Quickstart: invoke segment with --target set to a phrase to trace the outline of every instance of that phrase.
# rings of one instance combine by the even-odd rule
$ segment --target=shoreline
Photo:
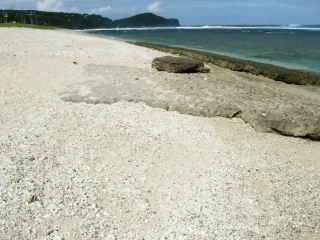
[[[2,28],[0,47],[1,76],[0,81],[0,183],[0,239],[66,239],[71,240],[94,239],[98,240],[113,239],[125,240],[146,239],[214,239],[227,240],[231,238],[240,240],[283,239],[319,239],[319,225],[320,207],[318,203],[319,194],[320,142],[256,131],[250,126],[249,122],[272,124],[272,128],[285,132],[289,129],[310,127],[308,132],[314,132],[319,125],[320,103],[320,88],[291,85],[244,73],[235,72],[210,64],[211,74],[172,74],[155,71],[151,66],[153,59],[167,54],[162,52],[116,40],[62,30],[46,30]]]
[[[250,30],[254,29],[263,30],[285,30],[306,31],[320,31],[320,29],[319,25],[315,25],[312,28],[313,24],[308,27],[308,25],[305,25],[305,27],[294,27],[277,25],[271,26],[273,25],[262,25],[258,26],[252,25],[254,26],[246,25],[220,25],[222,26],[216,25],[202,25],[198,26],[189,26],[167,27],[125,27],[103,28],[83,29],[79,29],[79,31],[91,32],[102,31],[115,31],[131,30],[135,31],[156,30],[173,30],[178,29],[195,30],[214,29],[241,30]]]
[[[107,84],[98,80],[83,87],[88,89],[89,94],[83,97],[81,87],[76,86],[67,91],[63,99],[74,103],[81,102],[92,104],[112,104],[122,100],[133,102],[143,102],[152,107],[159,108],[169,111],[176,111],[182,114],[205,117],[216,117],[239,118],[259,132],[272,132],[280,135],[310,139],[320,141],[317,119],[318,106],[316,93],[320,90],[319,86],[307,85],[307,86],[283,83],[284,81],[274,81],[269,77],[261,76],[264,74],[253,74],[246,69],[236,72],[231,71],[224,64],[230,64],[230,60],[223,62],[219,57],[218,60],[212,57],[207,57],[212,63],[212,59],[220,62],[216,64],[210,64],[211,73],[202,75],[194,74],[170,74],[170,82],[166,74],[150,69],[153,58],[148,60],[150,70],[141,72],[132,69],[128,70],[136,75],[139,81],[139,87],[117,68],[113,70],[119,72],[115,78],[119,80],[119,85]],[[138,46],[140,52],[158,50],[154,52],[164,56],[168,51],[175,54],[183,54],[194,57],[196,52],[198,59],[202,60],[207,56],[192,50],[176,51],[176,47],[165,52],[162,47],[148,47],[143,44],[128,42],[118,38],[109,38],[104,35],[93,34],[94,37],[126,44],[132,47]],[[152,79],[154,86],[150,89],[150,83],[142,79]],[[108,79],[109,76],[101,72],[101,79]],[[92,66],[91,71],[96,72],[100,69]],[[160,94],[153,95],[157,86]],[[299,102],[292,104],[297,97],[301,98]],[[179,91],[177,96],[172,95],[172,91]],[[292,74],[288,69],[287,78]],[[193,79],[194,83],[184,81]],[[309,98],[315,98],[316,104]],[[242,66],[242,61],[235,66]],[[170,84],[172,89],[167,89]],[[91,37],[91,34],[84,34]],[[221,97],[212,97],[216,95]]]
[[[118,40],[123,41],[128,43],[161,51],[169,53],[186,57],[190,57],[204,62],[213,64],[223,68],[229,69],[233,71],[249,73],[258,76],[262,76],[278,81],[284,82],[290,84],[303,85],[307,85],[320,86],[320,73],[315,72],[307,70],[292,69],[277,65],[273,64],[238,58],[225,55],[207,52],[205,51],[182,47],[177,47],[168,45],[145,42],[135,41],[131,41],[120,39]]]

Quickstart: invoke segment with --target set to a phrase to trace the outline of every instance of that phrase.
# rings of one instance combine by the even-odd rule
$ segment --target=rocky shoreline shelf
[[[304,85],[311,85],[320,86],[320,74],[318,73],[307,71],[302,70],[290,69],[283,67],[270,64],[263,63],[226,56],[223,55],[210,53],[198,50],[184,48],[165,45],[152,43],[142,42],[138,42],[128,41],[134,44],[140,46],[146,47],[177,55],[189,57],[219,66],[225,68],[235,71],[250,73],[255,75],[259,75],[270,78],[274,80],[283,82],[291,84]]]

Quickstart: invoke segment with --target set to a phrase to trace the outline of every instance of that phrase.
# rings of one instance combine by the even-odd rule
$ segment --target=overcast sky
[[[180,19],[182,23],[186,25],[193,24],[320,24],[320,0],[0,0],[0,8],[23,9],[32,9],[52,11],[82,12],[91,13],[95,13],[115,19],[125,17],[143,12],[153,12],[168,17],[175,17]]]

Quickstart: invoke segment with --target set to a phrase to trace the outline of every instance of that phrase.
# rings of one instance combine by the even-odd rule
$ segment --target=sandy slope
[[[60,99],[60,93],[68,90],[68,86],[91,80],[85,73],[85,68],[90,64],[131,67],[150,71],[150,61],[162,53],[116,41],[97,38],[67,32],[18,29],[0,29],[0,227],[0,239],[204,239],[320,239],[320,143],[270,134],[257,133],[251,128],[239,120],[194,117],[149,107],[142,103],[119,102],[111,105],[106,104],[94,105],[79,103],[65,102]],[[85,86],[82,94],[87,94]]]

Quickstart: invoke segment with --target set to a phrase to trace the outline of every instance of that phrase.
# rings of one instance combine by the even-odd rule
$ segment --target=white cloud
[[[112,7],[108,5],[108,6],[101,7],[99,8],[92,9],[91,8],[90,13],[93,13],[101,15],[105,15],[105,14],[110,12],[112,9]]]
[[[160,11],[161,9],[161,1],[157,0],[159,1],[155,1],[148,5],[148,8],[147,6],[148,11],[156,13]]]
[[[70,12],[75,13],[81,13],[80,9],[76,7],[71,7],[69,10]]]
[[[60,0],[38,0],[37,3],[37,8],[38,10],[49,11],[59,11],[63,10],[63,2]]]

